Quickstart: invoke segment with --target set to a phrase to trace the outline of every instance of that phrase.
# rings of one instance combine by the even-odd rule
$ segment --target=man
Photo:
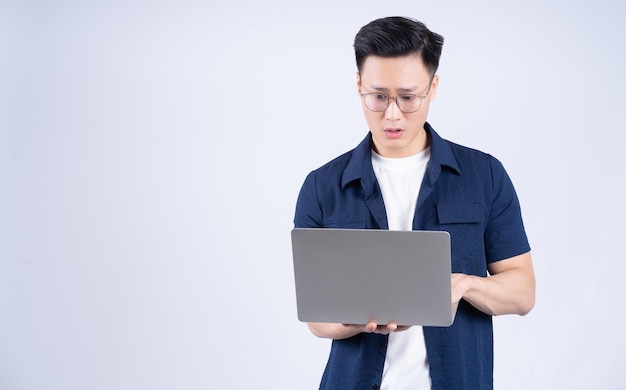
[[[357,65],[356,82],[369,132],[366,138],[354,149],[309,174],[302,187],[296,207],[295,226],[305,228],[355,228],[409,230],[442,230],[450,232],[452,255],[452,301],[459,305],[454,324],[449,327],[399,327],[395,324],[344,324],[308,323],[310,329],[315,336],[333,339],[330,355],[321,383],[321,389],[491,389],[493,385],[492,315],[527,314],[534,306],[535,282],[529,246],[522,221],[519,203],[512,184],[500,162],[490,155],[449,142],[441,138],[426,121],[430,103],[436,96],[439,78],[436,73],[444,39],[416,20],[394,17],[375,20],[363,27],[356,36],[354,45]]]

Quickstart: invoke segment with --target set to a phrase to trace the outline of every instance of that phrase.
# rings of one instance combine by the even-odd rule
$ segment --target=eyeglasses
[[[391,100],[393,99],[400,110],[404,113],[412,113],[418,111],[421,106],[422,102],[428,95],[432,84],[432,80],[425,95],[420,96],[420,95],[409,94],[391,97],[379,92],[367,93],[366,94],[360,93],[366,107],[370,110],[376,112],[381,112],[387,109]]]

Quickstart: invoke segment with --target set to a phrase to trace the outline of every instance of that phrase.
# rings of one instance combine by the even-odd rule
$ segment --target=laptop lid
[[[354,324],[364,324],[373,319],[383,325],[395,320],[400,325],[449,326],[453,323],[456,310],[451,304],[451,261],[449,233],[440,231],[397,231],[366,229],[316,229],[294,228],[291,233],[298,317],[302,322],[324,322]]]

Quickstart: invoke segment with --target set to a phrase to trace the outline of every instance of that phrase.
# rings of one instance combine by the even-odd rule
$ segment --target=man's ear
[[[360,91],[361,83],[360,73],[357,70],[356,75],[356,83],[358,93]]]
[[[429,101],[431,101],[435,99],[437,93],[437,89],[439,84],[439,77],[438,75],[434,75],[430,88],[429,97]]]

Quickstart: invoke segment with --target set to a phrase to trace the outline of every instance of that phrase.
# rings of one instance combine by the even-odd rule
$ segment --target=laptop
[[[291,233],[298,319],[303,322],[321,322],[355,324],[363,324],[375,319],[379,325],[395,321],[398,325],[451,326],[457,309],[451,305],[451,257],[449,233],[440,231],[398,231],[367,229],[320,229],[294,228]]]

